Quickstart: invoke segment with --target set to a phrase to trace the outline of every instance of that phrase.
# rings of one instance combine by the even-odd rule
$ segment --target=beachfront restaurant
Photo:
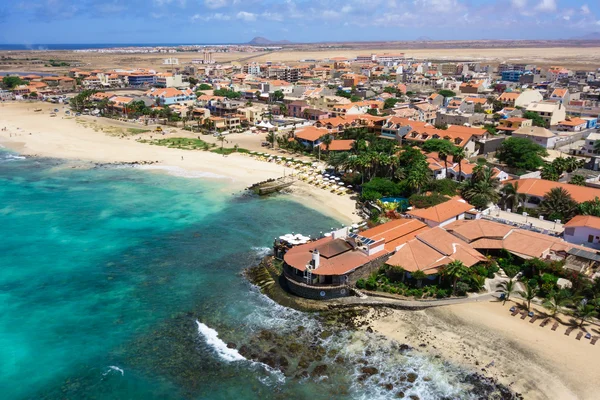
[[[364,278],[381,267],[387,259],[397,248],[428,227],[420,221],[408,219],[401,219],[389,222],[359,233],[353,232],[347,227],[328,233],[321,239],[308,243],[291,247],[283,256],[283,276],[290,292],[302,297],[313,299],[330,299],[348,296],[350,292],[350,288],[359,278]]]

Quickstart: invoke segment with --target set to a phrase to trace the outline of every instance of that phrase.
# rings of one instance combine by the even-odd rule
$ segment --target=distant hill
[[[414,40],[420,42],[427,41],[432,41],[432,38],[425,36],[421,36],[417,38]]]
[[[251,40],[248,44],[253,45],[285,45],[293,43],[287,40],[273,41],[263,37],[256,37]]]
[[[573,38],[575,40],[600,40],[600,32],[591,32],[593,33],[586,34],[586,35]]]

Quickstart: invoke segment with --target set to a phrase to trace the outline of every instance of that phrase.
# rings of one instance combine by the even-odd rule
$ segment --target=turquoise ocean
[[[405,396],[416,395],[421,399],[470,398],[464,372],[448,364],[397,351],[397,346],[368,333],[341,331],[319,336],[325,327],[318,317],[281,307],[258,292],[240,273],[267,253],[274,237],[291,232],[315,235],[341,224],[280,195],[264,199],[243,193],[231,194],[226,181],[182,177],[130,168],[72,168],[72,164],[53,159],[27,158],[0,149],[0,398],[11,399],[369,399],[393,397],[401,375],[413,371],[419,378],[401,388]],[[293,376],[241,355],[229,342],[239,347],[258,335],[269,344],[270,332],[322,350],[319,361],[329,367],[326,374]],[[360,368],[367,364],[377,367],[378,374],[365,376]]]

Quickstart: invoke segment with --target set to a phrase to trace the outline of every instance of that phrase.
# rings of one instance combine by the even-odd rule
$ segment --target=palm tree
[[[568,183],[581,186],[585,186],[586,182],[586,180],[584,176],[580,175],[573,175]]]
[[[484,208],[490,203],[497,203],[500,197],[497,190],[500,183],[497,178],[494,177],[492,168],[480,165],[474,168],[472,176],[463,187],[462,194],[465,199],[478,208]]]
[[[554,188],[544,195],[544,199],[540,205],[540,212],[551,220],[556,219],[560,219],[564,221],[571,219],[575,214],[577,210],[578,204],[571,196],[568,191],[563,188]]]
[[[266,140],[270,143],[273,149],[276,141],[276,135],[274,131],[269,131],[266,136]]]
[[[411,277],[416,280],[417,280],[417,287],[421,287],[422,285],[422,280],[426,278],[427,276],[424,272],[420,270],[415,270],[417,271],[411,272]]]
[[[459,279],[461,279],[467,275],[469,271],[467,267],[460,261],[454,260],[447,265],[443,270],[443,274],[448,277],[452,279],[453,283],[453,294],[457,293],[456,292],[456,286]]]
[[[583,326],[584,322],[587,320],[597,316],[599,314],[596,310],[594,305],[585,303],[586,302],[581,302],[577,307],[572,313],[573,316],[580,320],[578,325],[579,327]]]
[[[423,187],[430,181],[431,177],[427,162],[423,161],[415,164],[407,173],[406,181],[410,187],[420,194]]]
[[[328,163],[335,169],[336,173],[339,169],[348,165],[349,157],[349,153],[347,152],[334,152],[329,156]]]
[[[325,135],[327,136],[323,137],[322,142],[326,147],[326,151],[329,151],[330,146],[333,140],[331,135]]]
[[[531,286],[527,281],[523,283],[525,290],[521,291],[518,292],[520,296],[524,298],[527,302],[527,309],[529,312],[531,300],[533,300],[537,294],[538,290],[535,286]]]
[[[217,140],[221,142],[221,152],[224,157],[225,155],[223,151],[223,147],[225,142],[227,142],[224,135],[220,134],[219,134],[217,138]]]
[[[453,162],[458,163],[459,173],[459,177],[458,181],[460,182],[462,179],[462,166],[461,162],[466,158],[466,154],[463,148],[459,147],[455,147],[452,152],[453,160]]]
[[[564,164],[566,172],[570,173],[581,167],[585,164],[585,161],[572,156],[568,156],[565,160]]]
[[[560,177],[561,172],[559,172],[556,168],[554,164],[547,164],[543,166],[541,173],[541,178],[546,180],[557,181]]]
[[[450,152],[449,150],[445,148],[441,148],[438,152],[438,157],[442,160],[444,161],[445,171],[446,178],[448,178],[448,176],[447,159]]]
[[[512,278],[507,281],[503,281],[498,284],[497,287],[498,289],[502,289],[502,293],[504,294],[504,298],[503,305],[509,300],[511,294],[516,291],[516,286],[514,281]]]
[[[572,302],[570,301],[567,291],[562,290],[556,291],[551,292],[547,299],[543,304],[543,306],[551,311],[551,316],[554,317],[560,310],[561,308]]]
[[[512,210],[515,210],[515,204],[517,208],[523,200],[524,203],[526,196],[524,193],[519,193],[518,188],[519,190],[519,182],[514,183],[509,183],[504,186],[501,190],[503,195],[503,199],[505,206],[505,210],[507,204],[510,204]]]

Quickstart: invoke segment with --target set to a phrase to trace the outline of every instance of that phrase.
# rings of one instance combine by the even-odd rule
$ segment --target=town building
[[[551,131],[545,128],[540,127],[536,126],[521,126],[520,128],[512,132],[512,136],[514,137],[527,139],[535,143],[540,145],[545,148],[550,149],[554,148],[559,140],[559,136],[555,134]]]
[[[564,240],[570,243],[576,244],[595,249],[600,250],[600,217],[581,215],[577,215],[564,225]]]
[[[417,209],[407,212],[408,215],[425,223],[430,227],[442,227],[454,221],[461,219],[466,219],[465,215],[468,214],[471,219],[475,217],[474,207],[462,199],[454,198],[443,203],[424,209]]]
[[[526,195],[524,206],[530,208],[535,208],[539,206],[544,199],[545,195],[555,188],[561,188],[567,191],[577,203],[582,203],[588,201],[593,201],[596,197],[600,197],[600,189],[583,186],[534,178],[517,179],[518,185],[518,193]]]
[[[544,119],[544,120],[549,127],[557,125],[560,121],[566,120],[566,110],[562,103],[544,102],[532,102],[527,106],[526,110],[529,112],[533,112],[537,114]]]

